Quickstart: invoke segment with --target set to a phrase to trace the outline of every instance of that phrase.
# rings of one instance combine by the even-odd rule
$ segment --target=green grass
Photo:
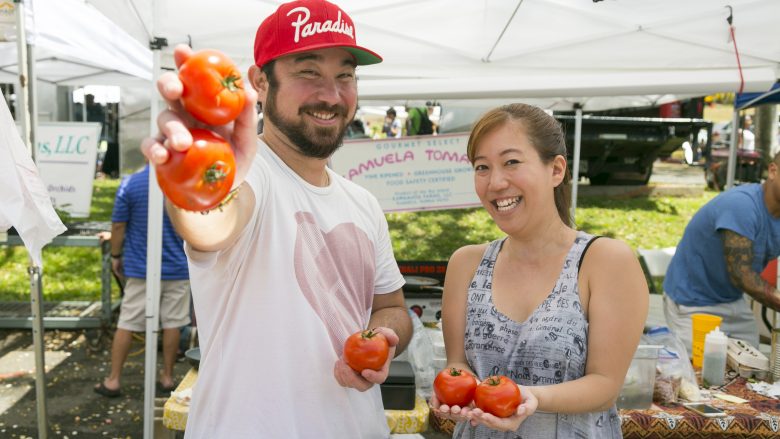
[[[100,296],[101,254],[99,248],[53,247],[46,247],[43,252],[43,281],[44,301],[83,300],[99,300]],[[27,251],[22,247],[10,247],[2,246],[0,250],[0,301],[28,301],[30,288],[29,284]],[[110,221],[115,194],[120,180],[95,180],[90,216],[86,219],[73,219],[63,218],[63,221]]]
[[[578,228],[592,233],[621,239],[633,248],[655,248],[676,246],[686,225],[694,213],[717,193],[707,191],[697,197],[647,197],[627,198],[581,197],[578,201],[577,220]],[[395,255],[398,260],[447,260],[454,250],[466,244],[487,242],[503,235],[483,209],[462,209],[408,213],[394,213],[387,216]],[[98,300],[100,293],[100,253],[98,249],[85,248],[52,247],[44,250],[44,300]],[[0,247],[0,301],[28,301],[29,297],[26,253],[23,248]],[[90,221],[110,221],[114,196],[120,180],[97,180],[95,184]]]
[[[655,248],[675,246],[681,237],[685,226],[696,211],[717,194],[709,191],[697,197],[648,197],[626,198],[582,197],[578,200],[577,219],[578,229],[597,235],[603,235],[623,240],[633,248]],[[396,257],[400,260],[446,260],[454,250],[466,244],[486,242],[504,235],[493,223],[489,215],[481,209],[448,210],[428,212],[388,214],[388,220]]]

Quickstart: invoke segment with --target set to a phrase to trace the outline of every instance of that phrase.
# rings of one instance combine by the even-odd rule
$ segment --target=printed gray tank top
[[[584,376],[587,356],[588,325],[579,300],[578,273],[581,259],[594,237],[580,230],[565,259],[562,270],[552,291],[525,322],[516,322],[496,309],[492,299],[493,268],[498,254],[506,238],[492,242],[488,246],[468,290],[467,319],[465,338],[465,350],[468,362],[481,381],[490,375],[505,375],[524,386],[549,385],[574,380]],[[546,413],[538,411],[526,420],[516,432],[497,432],[480,425],[475,428],[466,423],[457,424],[453,438],[464,439],[495,438],[499,439],[568,438],[622,438],[620,418],[614,405],[608,411],[579,414]]]

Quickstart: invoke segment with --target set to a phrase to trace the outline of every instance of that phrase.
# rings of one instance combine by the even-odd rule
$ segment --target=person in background
[[[725,147],[725,145],[720,131],[713,131],[712,134],[712,139],[711,144],[712,148],[720,148]]]
[[[366,133],[364,125],[362,120],[356,118],[347,126],[346,138],[355,138],[360,139],[369,138],[369,135]]]
[[[102,104],[95,101],[95,96],[90,93],[84,94],[84,104],[76,104],[74,110],[74,119],[78,122],[96,122],[101,124],[101,130],[100,139],[101,141],[106,139],[107,132],[106,121],[106,112]]]
[[[433,129],[433,125],[429,117],[429,107],[418,107],[408,108],[407,106],[406,133],[408,136],[423,135],[430,135],[434,133]]]
[[[167,211],[186,244],[202,358],[186,425],[186,438],[263,438],[382,439],[390,437],[378,385],[388,377],[390,360],[405,348],[413,331],[401,288],[404,282],[392,251],[387,221],[375,196],[326,167],[329,157],[341,146],[347,127],[357,113],[356,67],[381,62],[380,56],[356,44],[356,29],[348,14],[334,4],[323,0],[300,0],[283,4],[260,24],[255,39],[255,64],[248,69],[245,111],[229,126],[213,127],[232,143],[237,169],[233,191],[218,209],[193,214],[168,204]],[[186,150],[193,143],[187,127],[196,124],[181,108],[182,85],[174,72],[162,75],[157,87],[172,109],[158,115],[159,136],[145,140],[141,149],[154,164],[164,163],[169,157],[168,148]],[[390,354],[381,369],[356,372],[343,361],[344,342],[349,335],[370,327],[387,337]],[[264,131],[257,138],[254,101],[260,100],[264,113]],[[190,47],[176,46],[174,55],[178,66],[192,55]]]
[[[750,115],[745,115],[744,120],[743,127],[739,130],[740,134],[739,141],[739,147],[744,150],[749,151],[755,151],[755,135],[753,131],[753,127],[752,118]]]
[[[386,115],[382,131],[386,136],[388,138],[400,138],[402,133],[402,127],[400,122],[397,118],[395,109],[391,107],[386,111]]]
[[[504,375],[517,382],[525,399],[512,417],[498,418],[478,408],[441,405],[434,395],[431,406],[437,415],[458,422],[453,438],[504,438],[508,436],[530,438],[558,437],[621,438],[621,420],[615,404],[644,327],[648,309],[648,287],[634,252],[622,241],[594,236],[571,227],[565,140],[560,124],[542,109],[524,104],[511,104],[491,110],[476,123],[468,140],[467,155],[473,165],[475,190],[483,206],[506,236],[488,244],[464,246],[456,251],[449,260],[443,294],[442,321],[448,366],[472,371],[480,381],[494,375]]]
[[[742,184],[720,194],[699,209],[687,225],[668,268],[664,282],[664,312],[668,325],[685,344],[690,354],[692,347],[692,329],[691,316],[699,312],[723,317],[720,329],[730,337],[746,341],[755,347],[759,346],[758,326],[748,301],[749,297],[772,309],[780,311],[780,293],[759,276],[770,260],[780,255],[780,153],[768,165],[767,179],[764,183]]]
[[[432,128],[432,134],[437,135],[439,134],[440,130],[438,123],[433,122],[436,107],[439,107],[441,113],[441,106],[439,102],[433,101],[426,101],[427,116],[431,122]]]
[[[121,373],[131,347],[133,332],[145,331],[148,204],[149,164],[139,171],[125,178],[121,183],[117,191],[112,216],[112,230],[110,235],[112,270],[120,282],[124,283],[124,291],[117,326],[112,345],[110,374],[93,388],[95,392],[107,397],[117,397],[121,395]],[[173,374],[180,338],[180,327],[190,324],[190,290],[188,268],[182,240],[175,231],[168,215],[164,213],[163,220],[160,310],[160,322],[163,334],[163,365],[157,385],[158,392],[169,392],[176,389]]]

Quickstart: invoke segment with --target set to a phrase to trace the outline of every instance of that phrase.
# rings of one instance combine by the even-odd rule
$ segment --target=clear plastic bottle
[[[705,336],[702,375],[702,379],[705,386],[719,386],[724,384],[724,379],[728,345],[728,337],[716,327]]]

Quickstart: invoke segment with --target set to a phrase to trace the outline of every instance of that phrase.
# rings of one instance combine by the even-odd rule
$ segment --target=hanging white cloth
[[[35,265],[42,266],[41,249],[55,237],[67,229],[54,210],[48,193],[28,150],[23,142],[6,103],[3,97],[0,106],[0,231],[5,231],[13,226],[21,237]]]

